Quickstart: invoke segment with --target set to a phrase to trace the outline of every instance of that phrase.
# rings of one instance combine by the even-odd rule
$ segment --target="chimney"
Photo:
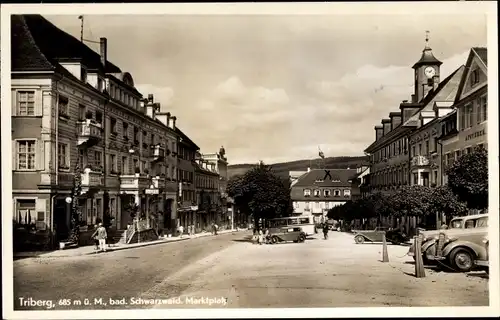
[[[154,95],[152,94],[148,94],[148,98],[147,101],[151,103],[154,101]]]
[[[101,63],[104,68],[106,67],[107,55],[107,38],[101,37],[100,40],[100,51]]]
[[[153,103],[153,95],[148,95],[148,99],[144,102],[145,104],[145,111],[147,116],[153,119],[155,119],[155,115],[156,111],[157,103]]]
[[[166,114],[166,118],[167,122],[166,120],[166,125],[169,127],[171,127],[170,122],[171,116],[170,112],[167,112]]]
[[[391,130],[391,120],[389,119],[382,119],[381,124],[382,122],[383,130],[383,135],[384,135],[388,134]]]
[[[381,138],[382,138],[384,134],[383,130],[383,126],[379,125],[378,125],[373,128],[375,128],[376,136],[376,141],[377,141]]]
[[[173,129],[175,129],[176,125],[176,117],[174,116],[172,117],[171,118],[171,122],[172,120],[171,127]]]
[[[411,103],[415,103],[417,102],[416,100],[416,96],[417,95],[413,94],[411,96]],[[406,100],[402,101],[405,103],[408,101]]]
[[[401,122],[401,113],[399,112],[392,112],[389,114],[391,121],[391,130],[394,130]]]

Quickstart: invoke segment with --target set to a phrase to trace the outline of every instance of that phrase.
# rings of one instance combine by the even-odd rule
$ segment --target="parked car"
[[[474,261],[484,261],[488,260],[488,250],[486,245],[485,247],[484,239],[488,237],[488,229],[486,225],[485,227],[458,229],[442,230],[436,240],[436,254],[430,259],[438,261],[450,267],[454,270],[462,272],[467,272],[471,270],[477,265]]]
[[[269,236],[272,244],[275,244],[281,242],[293,241],[294,242],[305,242],[306,238],[306,234],[301,227],[282,227],[282,228],[270,230]]]
[[[384,227],[377,227],[373,230],[351,230],[355,234],[354,239],[357,244],[361,244],[366,241],[375,242],[383,242],[382,236],[385,234],[386,236],[386,240],[394,244],[399,244],[407,241],[408,239],[406,235],[402,233],[399,229],[391,229]]]
[[[487,235],[482,241],[483,244],[486,252],[486,256],[485,259],[477,258],[479,259],[474,261],[474,262],[476,266],[480,267],[485,269],[488,274],[489,272],[489,239]]]
[[[419,232],[422,236],[422,243],[421,247],[423,262],[426,265],[434,264],[435,260],[431,258],[435,255],[436,251],[436,241],[437,237],[442,229],[438,230],[431,230]],[[458,217],[453,218],[448,225],[448,230],[456,229],[460,229],[481,227],[488,224],[488,213],[484,214],[480,214]],[[415,250],[414,243],[412,243],[407,254],[415,259]]]

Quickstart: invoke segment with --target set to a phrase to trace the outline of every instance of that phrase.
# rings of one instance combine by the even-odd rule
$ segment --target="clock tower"
[[[440,78],[440,65],[443,63],[436,58],[435,58],[429,45],[428,31],[426,31],[426,44],[421,56],[420,60],[415,63],[412,68],[414,69],[415,83],[414,91],[415,91],[415,102],[421,101],[427,94],[430,90],[434,88],[439,84]]]

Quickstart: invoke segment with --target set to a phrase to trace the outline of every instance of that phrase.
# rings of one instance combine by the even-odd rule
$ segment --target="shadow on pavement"
[[[467,277],[476,277],[484,279],[489,279],[489,274],[485,272],[480,272],[482,273],[466,273]]]

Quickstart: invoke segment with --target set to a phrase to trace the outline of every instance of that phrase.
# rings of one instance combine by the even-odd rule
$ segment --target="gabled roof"
[[[117,66],[107,60],[105,68],[101,65],[101,59],[100,55],[76,38],[60,29],[40,15],[14,15],[11,17],[12,37],[11,41],[12,47],[12,71],[33,70],[52,70],[58,63],[58,59],[80,59],[82,64],[89,69],[93,69],[108,73],[119,73],[123,72]]]
[[[347,187],[352,185],[351,181],[357,177],[357,169],[327,169],[313,169],[298,178],[297,183],[295,183],[293,187],[307,187],[311,188],[320,187],[340,187],[344,186]]]
[[[483,47],[473,47],[472,49],[482,61],[485,65],[487,68],[487,48]]]
[[[487,67],[487,49],[482,47],[474,47],[476,48],[471,48],[465,66],[465,68],[469,69],[472,63],[474,57],[476,56],[483,62],[484,62],[486,69]],[[455,100],[455,104],[459,101],[462,94],[465,83],[467,79],[467,74],[465,71],[460,82]]]
[[[213,176],[218,176],[219,174],[215,172],[213,172],[209,170],[205,169],[198,164],[199,163],[193,162],[193,164],[195,171],[196,172],[200,174],[212,175]]]

